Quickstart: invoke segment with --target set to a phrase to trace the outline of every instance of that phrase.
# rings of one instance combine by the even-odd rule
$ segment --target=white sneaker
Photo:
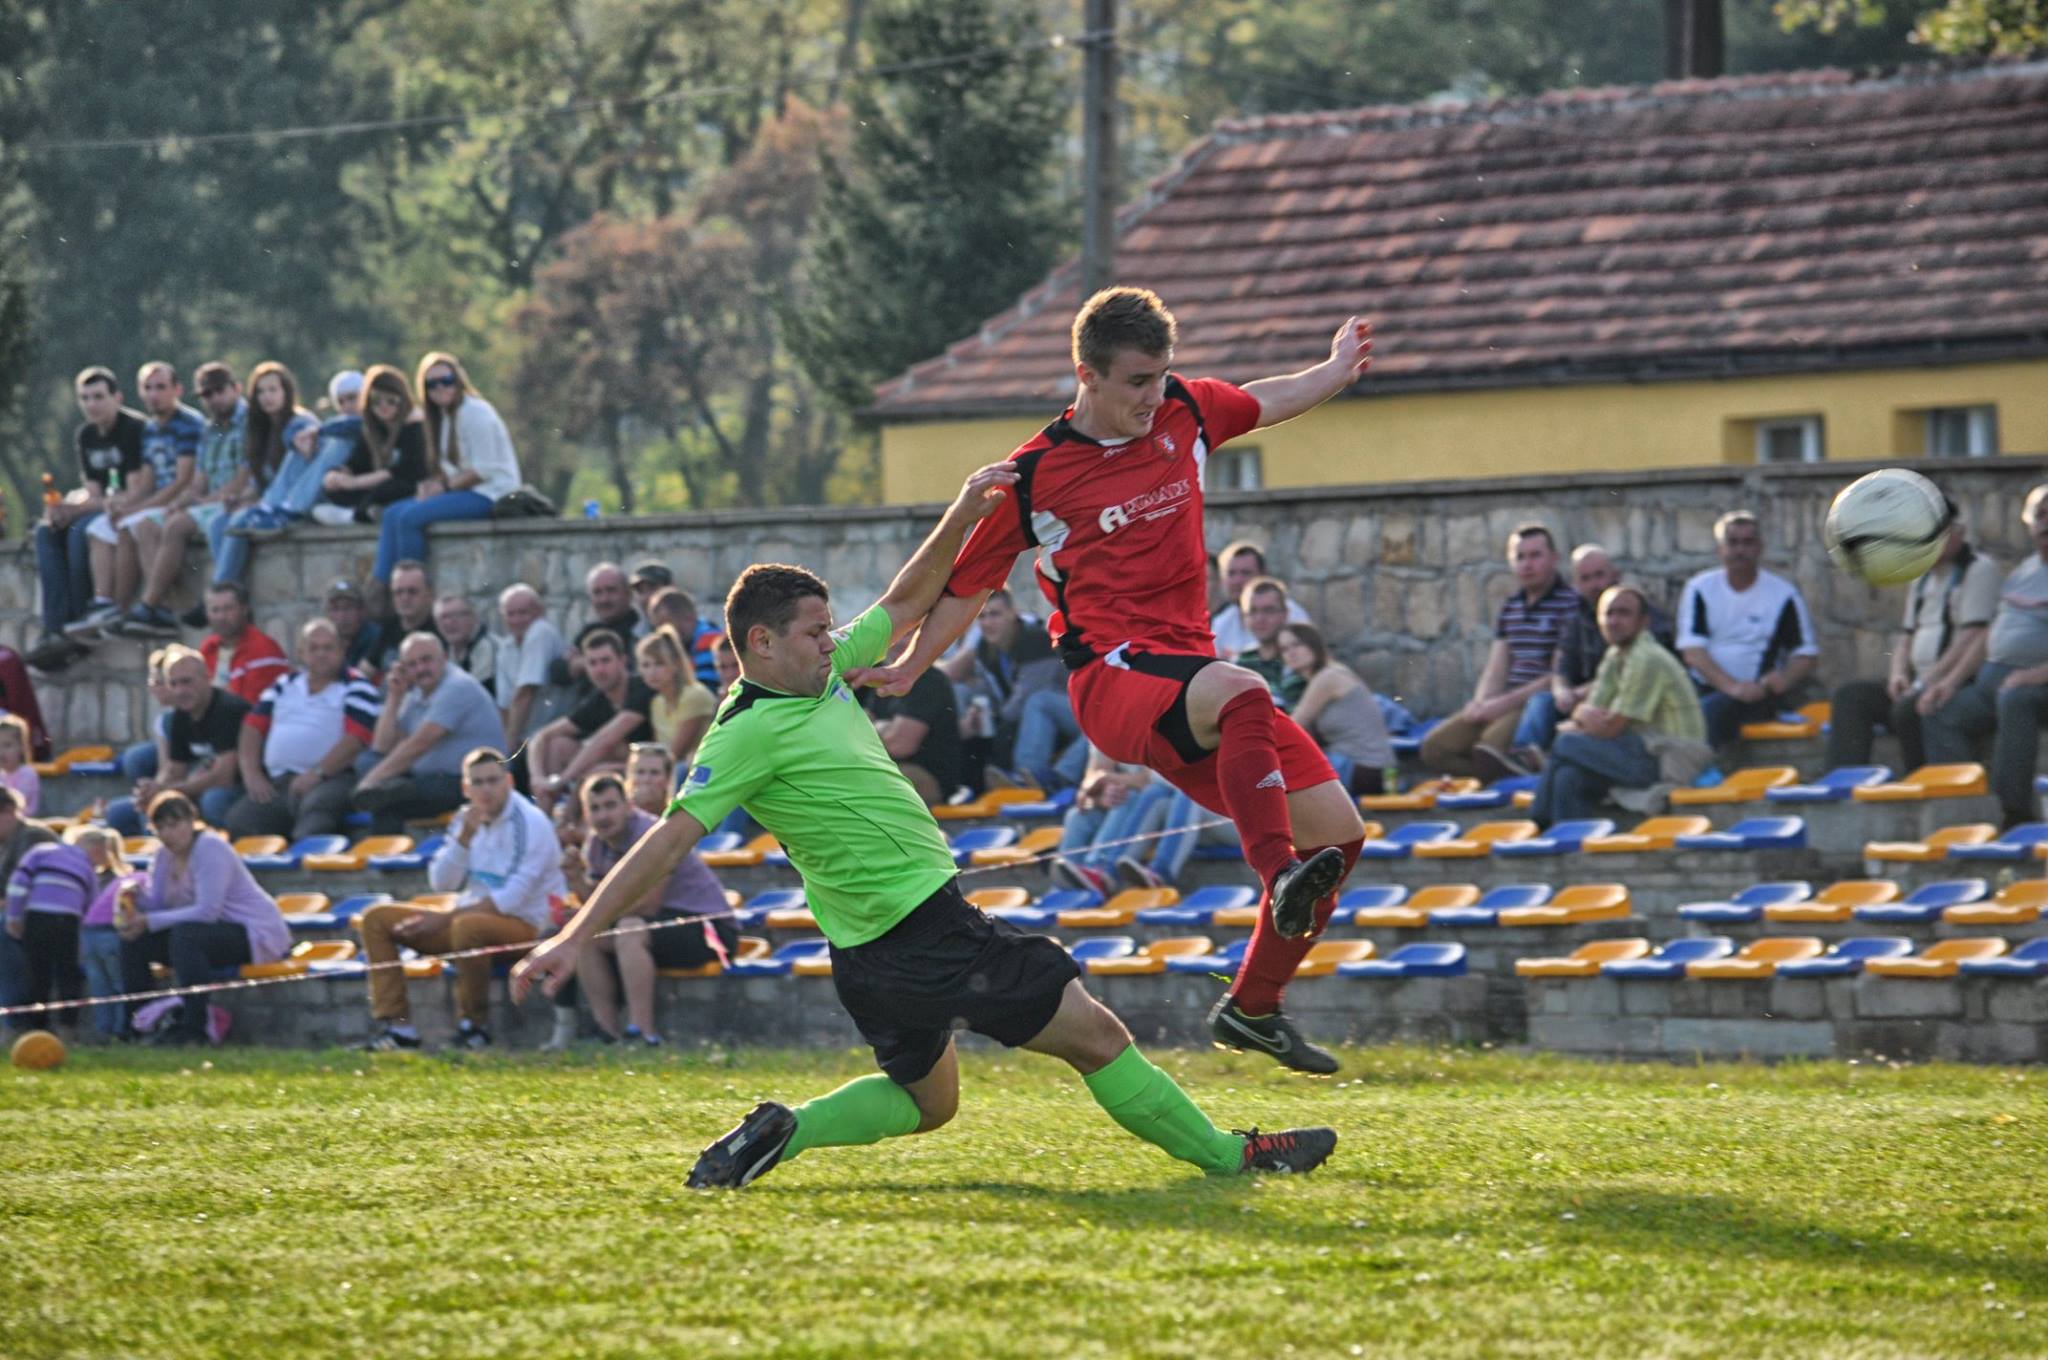
[[[88,641],[102,637],[115,623],[123,618],[125,611],[117,604],[107,603],[93,608],[82,617],[65,625],[63,629],[65,636],[77,640]]]
[[[313,506],[310,511],[310,516],[316,523],[335,528],[356,523],[354,511],[350,508],[328,503],[320,503]]]

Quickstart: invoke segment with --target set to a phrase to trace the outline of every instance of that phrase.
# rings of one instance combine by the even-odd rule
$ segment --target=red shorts
[[[1218,657],[1136,652],[1126,645],[1098,658],[1070,676],[1068,692],[1079,727],[1091,743],[1114,761],[1149,766],[1208,810],[1228,816],[1219,784],[1215,751],[1202,749],[1194,739],[1185,713],[1185,690],[1196,673]],[[1285,788],[1295,792],[1337,779],[1332,766],[1312,738],[1284,714],[1276,712],[1274,735]]]

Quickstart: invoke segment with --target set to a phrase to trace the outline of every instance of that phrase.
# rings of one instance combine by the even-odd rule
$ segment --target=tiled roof
[[[1180,369],[1243,380],[1298,368],[1325,356],[1333,330],[1352,312],[1374,319],[1377,359],[1362,391],[1797,371],[2048,352],[2048,62],[1861,74],[1826,71],[1569,92],[1482,104],[1391,107],[1224,122],[1122,214],[1116,280],[1158,289],[1181,322]],[[883,419],[1046,409],[1072,396],[1067,330],[1077,299],[1078,266],[1070,261],[976,334],[879,387],[873,413]]]

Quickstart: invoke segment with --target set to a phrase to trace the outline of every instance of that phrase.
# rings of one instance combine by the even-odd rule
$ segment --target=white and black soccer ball
[[[1849,484],[1834,498],[1824,523],[1824,540],[1830,556],[1845,573],[1875,586],[1900,585],[1918,578],[1932,567],[1941,553],[1954,516],[1953,506],[1932,482],[1914,471],[1890,467],[1866,475]]]

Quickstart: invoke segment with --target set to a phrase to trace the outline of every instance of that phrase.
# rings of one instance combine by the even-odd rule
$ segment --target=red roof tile
[[[1862,75],[1832,71],[1668,83],[1645,89],[1576,90],[1483,104],[1388,107],[1224,122],[1120,217],[1117,280],[1158,289],[1181,321],[1179,368],[1245,380],[1315,362],[1346,314],[1373,318],[1378,358],[1363,390],[1406,390],[1817,369],[2048,352],[2048,62]],[[1078,265],[1069,261],[979,333],[879,387],[873,413],[886,419],[1045,409],[1071,397],[1067,329],[1077,297]]]

